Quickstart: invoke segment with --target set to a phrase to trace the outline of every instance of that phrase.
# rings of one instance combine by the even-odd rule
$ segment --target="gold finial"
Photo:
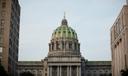
[[[61,25],[68,25],[66,18],[65,14],[66,15],[65,11],[64,13],[64,18],[62,20]]]
[[[64,20],[66,17],[66,12],[64,12]]]

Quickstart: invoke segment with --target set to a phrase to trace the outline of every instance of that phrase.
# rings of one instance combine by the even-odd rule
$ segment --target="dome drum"
[[[76,38],[64,37],[66,38],[62,37],[55,37],[57,38],[52,38],[51,41],[57,40],[55,41],[59,40],[63,40],[64,41],[69,40],[73,41],[71,40],[78,41],[78,39]]]
[[[81,56],[80,53],[81,52],[76,52],[68,51],[64,52],[66,51],[61,52],[63,51],[52,51],[54,52],[49,52],[48,55],[49,57],[56,56]]]
[[[49,43],[49,51],[57,51],[61,50],[65,51],[69,50],[76,51],[80,51],[80,44],[78,42],[72,41],[56,41]]]

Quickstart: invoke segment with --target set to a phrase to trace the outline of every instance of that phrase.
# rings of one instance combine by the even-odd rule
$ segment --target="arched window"
[[[69,42],[69,49],[72,49],[72,42]]]
[[[74,46],[75,50],[77,49],[77,44],[76,42]]]
[[[49,42],[49,51],[51,51],[51,44]]]
[[[60,49],[59,48],[59,44],[57,40],[56,42],[56,50]]]
[[[52,50],[54,50],[54,43],[52,41]]]
[[[56,41],[56,50],[60,50],[61,48],[61,42],[60,41]]]
[[[78,44],[78,50],[80,50],[80,44]]]
[[[62,50],[65,48],[64,41],[62,41]]]

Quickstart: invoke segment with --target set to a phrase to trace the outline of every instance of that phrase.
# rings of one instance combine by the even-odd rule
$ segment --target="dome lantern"
[[[64,13],[64,18],[62,20],[61,25],[68,25],[68,23],[66,19],[65,12]]]

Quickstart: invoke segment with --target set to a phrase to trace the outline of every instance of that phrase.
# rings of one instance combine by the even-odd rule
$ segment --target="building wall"
[[[113,76],[121,76],[121,70],[128,68],[127,64],[128,65],[127,57],[128,59],[128,46],[127,48],[128,44],[128,5],[124,5],[119,15],[113,25],[111,29],[111,44],[112,60],[112,72]]]
[[[85,76],[111,76],[111,61],[87,61],[85,64]]]
[[[35,75],[33,76],[44,76],[44,71],[45,69],[44,68],[43,61],[19,61],[18,66],[18,76],[20,76],[21,73],[25,72],[29,72],[33,74]]]
[[[90,61],[84,62],[83,60],[82,66],[84,67],[81,67],[81,76],[111,76],[111,61]],[[28,72],[28,71],[32,73],[36,76],[51,76],[48,74],[49,73],[47,72],[51,69],[47,67],[47,60],[45,60],[45,63],[40,61],[19,61],[18,69],[18,73],[20,76],[20,73],[24,72]],[[60,70],[60,67],[61,65],[61,69],[65,67],[62,66],[65,65],[65,66],[67,69],[67,70],[69,69],[67,68],[72,66],[66,66],[67,65],[69,65],[69,64],[69,63],[68,61],[67,64],[60,63],[56,63],[52,62],[54,63],[52,64],[53,63],[49,64],[53,66],[54,64],[54,67],[51,68],[54,69],[56,64],[56,66],[57,66],[59,66],[59,67]],[[76,64],[71,63],[73,64],[70,64],[70,65],[74,65]],[[67,72],[69,72],[71,71],[68,71],[66,72],[64,73],[66,73],[69,74]],[[57,67],[55,68],[58,68],[58,67]],[[47,70],[48,68],[49,70]],[[63,76],[62,74],[61,76]],[[67,75],[69,76],[71,75]],[[78,64],[77,65],[78,67]],[[73,68],[73,66],[72,67]]]
[[[2,50],[0,46],[0,63],[1,65],[2,55]]]
[[[16,75],[17,73],[16,69],[17,67],[18,58],[18,54],[19,38],[19,31],[20,15],[20,7],[18,1],[19,0],[0,0],[0,46],[2,49],[1,53],[2,55],[2,60],[1,58],[2,64],[7,72],[12,75],[14,76],[18,76]]]

